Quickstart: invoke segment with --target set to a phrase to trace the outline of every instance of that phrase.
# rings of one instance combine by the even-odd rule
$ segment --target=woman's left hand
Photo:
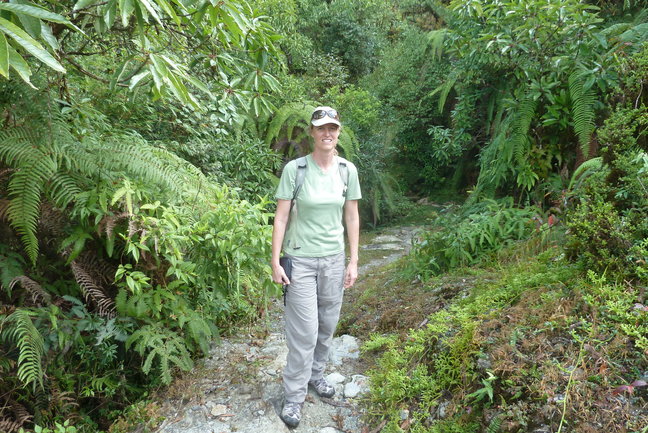
[[[345,274],[344,283],[344,289],[349,288],[353,286],[358,276],[357,263],[349,263],[347,266]]]

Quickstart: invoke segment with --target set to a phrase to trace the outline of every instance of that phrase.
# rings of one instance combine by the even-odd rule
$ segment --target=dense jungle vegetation
[[[446,203],[393,278],[398,290],[415,290],[438,303],[426,308],[421,326],[391,322],[373,330],[364,350],[375,357],[368,421],[386,432],[527,432],[648,432],[648,393],[648,4],[643,0],[256,0],[7,0],[0,7],[0,432],[119,432],[115,420],[155,388],[170,382],[175,371],[189,370],[215,337],[262,317],[279,288],[271,283],[269,266],[272,195],[283,162],[308,151],[307,120],[314,105],[336,106],[344,124],[339,151],[359,167],[364,196],[361,209],[365,229],[396,221],[415,210],[415,198]],[[477,281],[470,290],[448,282],[467,278]],[[384,294],[368,290],[366,298]]]

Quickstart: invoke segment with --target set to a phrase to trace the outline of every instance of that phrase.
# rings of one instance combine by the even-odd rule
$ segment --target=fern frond
[[[40,207],[40,212],[39,225],[40,229],[48,232],[57,237],[61,237],[65,235],[64,226],[66,219],[60,210],[53,208],[49,203],[45,202]]]
[[[487,433],[499,433],[503,420],[502,416],[498,414],[492,418],[492,419],[488,426]]]
[[[16,309],[6,320],[7,323],[13,323],[13,327],[10,327],[6,333],[9,340],[15,343],[19,349],[17,378],[25,385],[32,383],[35,389],[38,384],[42,390],[44,371],[42,365],[44,350],[44,343],[43,338],[32,322],[31,317],[32,313],[23,309]]]
[[[595,128],[595,115],[594,106],[596,102],[596,95],[592,88],[585,89],[584,85],[585,81],[579,71],[574,71],[569,77],[569,90],[572,104],[571,108],[574,124],[574,129],[577,136],[582,154],[585,159],[588,159],[590,154],[590,142],[592,134]]]
[[[438,110],[441,114],[443,112],[448,95],[452,89],[455,85],[459,77],[449,77],[448,80],[431,92],[428,96],[432,96],[440,92],[438,104]]]
[[[273,119],[269,125],[265,137],[266,144],[269,145],[280,137],[283,130],[288,139],[293,139],[292,134],[297,125],[304,131],[308,129],[310,122],[310,114],[316,105],[309,103],[291,103],[283,106],[277,110]]]
[[[32,301],[37,305],[39,300],[41,300],[48,305],[51,303],[51,295],[48,293],[35,281],[24,275],[13,278],[9,284],[9,289],[14,289],[18,282],[22,287],[28,291],[32,298]]]
[[[46,186],[48,195],[56,206],[62,209],[66,209],[67,205],[75,199],[76,195],[82,192],[78,180],[68,173],[59,171],[53,174],[53,175],[49,180],[49,184]]]
[[[112,215],[107,215],[102,218],[97,227],[98,232],[104,232],[108,238],[112,238],[114,229],[120,220],[128,219],[130,215],[126,212],[122,212]]]
[[[573,190],[578,188],[584,180],[592,174],[602,169],[604,165],[602,157],[597,157],[588,160],[582,163],[574,172],[571,178],[568,186],[568,190]]]
[[[509,162],[513,158],[519,165],[526,161],[529,141],[529,130],[531,123],[536,111],[537,101],[527,95],[520,103],[517,108],[512,126],[511,147],[512,153],[507,155]]]
[[[11,433],[18,432],[23,425],[23,424],[16,421],[10,418],[0,417],[0,432],[7,433]]]
[[[146,355],[144,362],[142,366],[142,370],[145,374],[149,374],[153,366],[154,361],[157,359],[161,374],[162,382],[166,384],[170,383],[172,378],[171,375],[171,363],[185,371],[189,371],[193,366],[193,362],[187,349],[184,340],[176,333],[170,330],[161,328],[157,325],[146,325],[133,333],[126,341],[126,348],[129,349],[134,343],[134,349],[142,356]]]
[[[447,29],[443,28],[444,29],[433,30],[428,33],[428,45],[427,50],[431,50],[433,58],[439,59],[442,57],[445,38],[447,34]]]
[[[5,199],[0,199],[0,221],[8,221],[7,216],[7,212],[9,207],[10,201]]]
[[[17,422],[23,423],[23,425],[31,421],[33,417],[25,407],[21,404],[11,399],[9,403],[13,412]]]
[[[71,268],[77,283],[81,288],[87,303],[88,302],[92,301],[97,308],[99,315],[107,317],[113,316],[115,312],[115,305],[112,299],[106,295],[102,289],[96,284],[95,280],[85,268],[77,261],[73,260],[71,264]]]
[[[24,165],[12,176],[8,189],[11,199],[8,212],[11,225],[21,237],[26,252],[32,263],[36,262],[38,251],[38,241],[36,237],[36,233],[41,196],[45,183],[57,169],[55,162],[49,156],[42,153]]]

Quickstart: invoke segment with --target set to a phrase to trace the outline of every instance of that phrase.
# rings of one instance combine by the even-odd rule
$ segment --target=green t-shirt
[[[286,254],[299,257],[322,257],[337,254],[344,251],[344,229],[342,221],[345,198],[343,194],[344,183],[340,175],[338,167],[339,160],[346,162],[348,173],[348,179],[346,200],[361,200],[361,193],[356,166],[340,157],[336,157],[334,165],[325,172],[312,160],[312,156],[308,154],[306,158],[307,165],[304,181],[292,211],[283,242],[283,250]],[[275,196],[277,199],[292,200],[297,170],[296,160],[292,160],[285,167]]]

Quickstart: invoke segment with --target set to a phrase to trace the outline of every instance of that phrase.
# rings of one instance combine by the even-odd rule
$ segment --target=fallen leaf
[[[622,393],[625,392],[632,394],[634,390],[634,386],[630,385],[621,385],[613,390],[612,393],[613,395],[617,395]]]

